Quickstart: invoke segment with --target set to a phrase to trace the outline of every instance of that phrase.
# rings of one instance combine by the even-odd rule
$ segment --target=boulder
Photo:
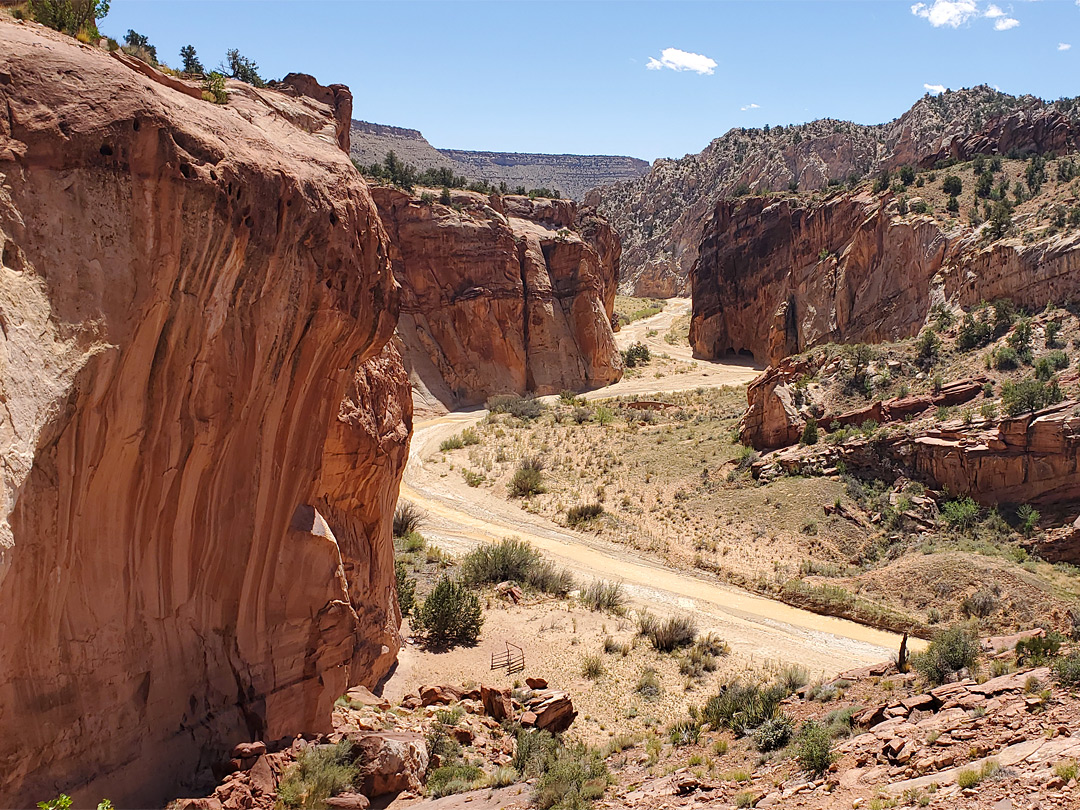
[[[543,690],[535,693],[525,701],[526,710],[522,715],[520,722],[522,726],[533,726],[555,733],[565,731],[573,722],[577,715],[569,695],[563,692],[552,690]]]
[[[371,691],[364,686],[358,685],[348,690],[345,696],[351,703],[371,707],[382,709],[389,709],[391,705],[389,701],[382,697],[374,695]]]
[[[459,688],[449,685],[429,685],[420,687],[420,700],[422,706],[441,705],[447,705],[461,700],[463,696],[463,691]]]
[[[513,710],[510,689],[500,690],[482,685],[480,689],[482,702],[487,715],[498,721],[513,717]]]
[[[365,796],[374,797],[408,791],[419,794],[423,789],[423,782],[429,763],[429,754],[423,735],[407,732],[378,732],[374,733],[351,733],[346,735],[354,744],[361,775],[361,791]]]

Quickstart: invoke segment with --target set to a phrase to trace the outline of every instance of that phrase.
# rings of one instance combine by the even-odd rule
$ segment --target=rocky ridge
[[[328,728],[332,703],[352,683],[374,684],[394,660],[399,639],[389,521],[412,425],[407,378],[391,339],[400,298],[389,264],[389,248],[372,199],[344,153],[349,92],[294,75],[290,93],[229,82],[226,106],[205,102],[197,88],[31,24],[0,20],[0,99],[9,113],[0,122],[0,309],[4,327],[0,350],[5,407],[0,418],[4,503],[0,542],[0,804],[24,807],[65,790],[82,804],[150,805],[176,794],[183,779],[200,779],[236,742]]]
[[[1077,100],[1071,98],[1049,103],[1030,96],[1015,97],[982,86],[923,98],[899,118],[886,124],[869,126],[827,119],[797,125],[760,130],[734,129],[711,143],[702,152],[675,160],[657,160],[646,176],[599,188],[586,195],[586,203],[595,204],[611,221],[624,243],[624,271],[619,291],[652,297],[668,297],[689,292],[691,270],[698,259],[704,226],[719,201],[748,193],[796,189],[801,192],[823,191],[834,185],[906,165],[928,168],[945,159],[965,160],[976,154],[1060,154],[1076,146],[1079,129]]]
[[[496,185],[504,182],[510,187],[543,188],[556,189],[570,199],[581,200],[590,188],[640,177],[650,168],[647,161],[625,156],[512,153],[433,148],[419,131],[353,120],[352,125],[352,157],[363,165],[381,162],[389,151],[421,170],[447,167],[470,180],[485,180]]]
[[[549,394],[600,386],[618,380],[623,370],[611,327],[620,251],[618,239],[604,220],[568,201],[453,191],[450,204],[438,203],[431,193],[412,195],[386,186],[371,189],[391,242],[391,265],[403,291],[399,331],[420,407],[437,410],[478,403],[496,393]]]

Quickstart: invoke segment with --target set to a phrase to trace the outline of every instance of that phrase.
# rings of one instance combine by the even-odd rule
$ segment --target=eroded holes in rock
[[[106,143],[101,145],[99,149],[99,153],[104,156],[113,156],[113,148],[108,144]]]
[[[253,228],[253,219],[250,215],[244,218],[244,225],[249,228]]]
[[[6,85],[10,84],[11,80],[10,74],[6,73],[0,72],[0,85]]]
[[[336,214],[332,210],[330,213],[330,222],[332,226],[336,226],[338,223],[338,218]]]
[[[214,170],[210,170],[209,174],[212,181],[217,181],[218,177],[215,171]]]
[[[14,269],[16,260],[16,252],[15,243],[11,241],[8,241],[3,244],[2,254],[0,254],[0,262],[3,266]]]
[[[193,167],[189,164],[185,162],[182,162],[179,167],[182,175],[186,178],[191,179],[195,174]]]
[[[138,119],[134,119],[132,123],[133,130],[135,131],[139,131],[140,127],[140,123]]]

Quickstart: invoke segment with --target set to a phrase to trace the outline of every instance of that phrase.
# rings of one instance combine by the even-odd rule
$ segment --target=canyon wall
[[[610,384],[621,376],[622,365],[611,327],[620,251],[618,239],[607,223],[590,211],[579,211],[573,202],[455,191],[449,205],[391,188],[373,188],[372,192],[391,241],[392,267],[402,288],[401,315],[398,329],[416,388],[418,407],[435,410],[479,403],[496,393],[549,394]]]
[[[584,197],[610,219],[623,241],[625,253],[620,287],[624,292],[661,298],[690,291],[690,273],[698,258],[705,222],[719,201],[761,191],[822,191],[849,181],[907,165],[927,169],[946,159],[966,160],[977,154],[1060,155],[1080,145],[1080,99],[1062,99],[1049,103],[1031,96],[1012,96],[981,86],[922,98],[900,117],[888,123],[869,126],[827,119],[789,126],[733,129],[697,153],[675,160],[656,160],[645,176],[597,188]]]
[[[230,83],[224,107],[203,101],[198,91],[31,24],[0,23],[0,204],[0,458],[3,462],[0,542],[0,806],[26,806],[66,791],[83,807],[107,796],[118,805],[150,806],[186,790],[185,774],[204,774],[237,742],[327,728],[332,702],[352,683],[374,684],[396,657],[398,620],[388,523],[412,425],[407,380],[391,338],[399,302],[384,232],[367,189],[341,149],[348,93],[332,89],[321,100]]]
[[[917,335],[934,301],[946,301],[967,307],[1006,296],[1022,307],[1041,308],[1048,301],[1067,301],[1080,294],[1080,236],[1075,231],[1030,239],[1010,238],[988,243],[968,225],[954,224],[949,231],[929,216],[900,213],[892,194],[839,194],[819,204],[793,199],[752,198],[718,203],[704,234],[698,263],[691,276],[694,305],[690,335],[691,344],[701,356],[715,358],[731,352],[748,352],[761,362],[775,365],[782,358],[828,342],[881,342]]]

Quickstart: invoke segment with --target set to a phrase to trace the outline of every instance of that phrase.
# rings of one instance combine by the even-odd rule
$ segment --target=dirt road
[[[453,413],[416,424],[400,496],[417,504],[429,514],[425,535],[444,548],[458,554],[486,541],[514,535],[528,540],[558,564],[569,567],[583,580],[598,578],[622,581],[634,605],[662,614],[693,612],[702,631],[715,631],[727,640],[736,654],[802,664],[812,671],[834,672],[859,665],[888,659],[899,647],[900,637],[841,619],[821,616],[721,584],[689,570],[674,570],[654,560],[628,552],[625,548],[557,525],[481,488],[469,488],[460,476],[442,474],[425,461],[435,453],[443,439],[484,418],[486,410]],[[699,370],[658,379],[639,377],[589,393],[591,400],[621,394],[681,390],[706,385],[743,384],[759,372],[753,366],[697,360]],[[649,347],[690,361],[690,347],[672,347],[661,340],[674,319],[685,313],[690,302],[674,298],[662,313],[628,326],[618,337],[623,346],[637,340],[654,343]],[[646,337],[651,328],[659,333],[654,339]]]

